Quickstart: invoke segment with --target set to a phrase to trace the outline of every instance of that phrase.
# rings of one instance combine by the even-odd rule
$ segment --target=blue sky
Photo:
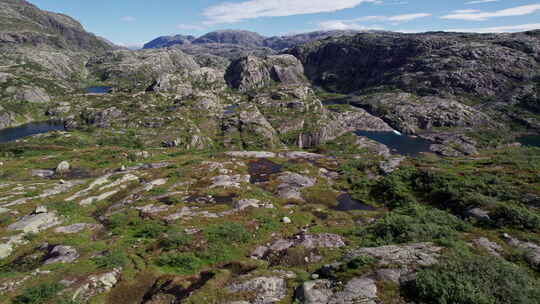
[[[280,35],[317,30],[342,29],[374,29],[409,32],[416,32],[437,30],[487,32],[507,32],[540,29],[540,0],[348,0],[202,0],[196,1],[178,0],[29,0],[43,9],[68,14],[81,22],[86,29],[119,44],[129,46],[140,45],[162,35],[181,34],[192,34],[197,36],[216,29],[241,29],[253,31],[269,36]]]

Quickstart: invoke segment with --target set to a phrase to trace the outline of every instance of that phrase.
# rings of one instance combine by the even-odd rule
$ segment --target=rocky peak
[[[221,43],[219,44],[237,44],[246,46],[259,47],[264,45],[264,41],[265,37],[262,36],[257,33],[253,32],[237,30],[222,30],[208,33],[204,35],[193,41],[194,44]]]

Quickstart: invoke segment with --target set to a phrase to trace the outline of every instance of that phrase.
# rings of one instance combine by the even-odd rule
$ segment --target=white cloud
[[[206,27],[198,25],[182,24],[180,24],[175,27],[180,30],[193,31],[201,31],[205,29],[206,29]]]
[[[497,33],[512,32],[527,31],[531,30],[540,29],[540,23],[536,23],[534,24],[512,25],[507,26],[491,27],[483,28],[461,29],[449,29],[444,31],[451,32],[464,32],[487,33]]]
[[[128,48],[132,50],[142,49],[141,48],[143,47],[144,43],[140,42],[137,42],[133,43],[115,43],[116,45]]]
[[[382,28],[377,26],[371,27],[364,26],[360,24],[356,23],[348,22],[341,20],[327,20],[329,21],[325,21],[318,23],[319,29],[326,30],[382,30]]]
[[[122,21],[127,22],[135,22],[136,20],[136,18],[132,16],[125,16],[121,18]]]
[[[456,10],[451,13],[456,14],[463,14],[476,13],[481,12],[480,10],[472,9],[464,9],[462,10]]]
[[[213,24],[234,23],[249,19],[253,19],[261,17],[272,17],[331,12],[352,8],[364,3],[376,3],[381,1],[375,0],[250,0],[236,3],[227,2],[209,7],[204,10],[203,14],[207,19],[206,24]]]
[[[432,16],[431,14],[425,13],[418,13],[414,14],[407,14],[391,16],[369,16],[361,17],[353,19],[345,20],[329,20],[318,23],[320,29],[327,30],[360,30],[375,29],[379,30],[383,28],[379,26],[368,26],[360,24],[362,22],[390,22],[395,25],[404,22],[406,22],[421,18]]]
[[[474,0],[476,1],[471,1],[464,3],[468,5],[479,4],[495,2],[499,2],[499,0]]]
[[[441,17],[444,19],[467,20],[472,21],[483,21],[491,18],[502,17],[517,16],[526,15],[534,13],[540,9],[540,4],[533,4],[531,5],[527,5],[491,12],[484,12],[480,11],[463,13],[454,13]]]

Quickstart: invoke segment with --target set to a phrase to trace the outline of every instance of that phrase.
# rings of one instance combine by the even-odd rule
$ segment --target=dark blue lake
[[[423,152],[430,152],[430,147],[433,142],[420,138],[413,137],[405,135],[399,135],[393,132],[365,131],[356,131],[355,134],[362,136],[368,137],[368,138],[383,144],[387,146],[393,153],[409,156],[417,156]]]
[[[63,123],[57,122],[36,122],[27,124],[17,127],[4,129],[0,130],[0,143],[8,142],[23,138],[28,136],[45,133],[52,131],[65,130]]]
[[[87,93],[98,94],[107,94],[113,88],[109,86],[92,86],[94,87],[89,87],[85,89]]]
[[[529,136],[524,136],[517,139],[518,142],[525,146],[529,146],[540,147],[540,135],[527,135]]]

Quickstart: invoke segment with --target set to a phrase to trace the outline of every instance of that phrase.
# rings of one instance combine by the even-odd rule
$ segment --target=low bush
[[[168,250],[181,249],[191,244],[193,237],[187,234],[181,229],[174,228],[168,231],[160,240],[160,246]]]
[[[171,269],[180,274],[193,274],[199,271],[203,265],[203,261],[196,256],[192,253],[184,253],[180,254],[168,254],[162,255],[157,259],[156,264],[159,266]]]
[[[501,204],[493,211],[490,214],[491,219],[495,222],[497,226],[506,226],[519,229],[529,229],[536,230],[540,229],[540,215],[524,207],[517,205],[503,205]]]
[[[240,243],[248,241],[250,238],[250,234],[245,228],[242,224],[234,222],[228,222],[220,224],[212,225],[205,229],[204,233],[209,243]]]
[[[444,211],[417,204],[412,204],[405,207],[398,208],[387,214],[380,220],[366,229],[360,230],[360,236],[370,243],[381,245],[396,243],[431,241],[450,239],[455,239],[460,231],[467,231],[470,227],[468,224],[451,214]]]
[[[57,283],[44,283],[39,285],[32,287],[23,290],[22,294],[16,297],[13,301],[14,304],[38,304],[47,302],[58,294],[63,288],[63,286]]]
[[[127,256],[122,252],[120,251],[111,251],[102,256],[99,256],[92,258],[92,262],[94,262],[98,268],[104,268],[109,269],[119,267],[123,267],[127,264],[128,260]]]
[[[524,270],[515,265],[502,260],[491,257],[462,255],[455,255],[445,262],[430,268],[420,270],[415,281],[411,284],[409,292],[412,298],[421,303],[444,304],[456,303],[465,304],[537,304],[540,297],[539,283]]]

